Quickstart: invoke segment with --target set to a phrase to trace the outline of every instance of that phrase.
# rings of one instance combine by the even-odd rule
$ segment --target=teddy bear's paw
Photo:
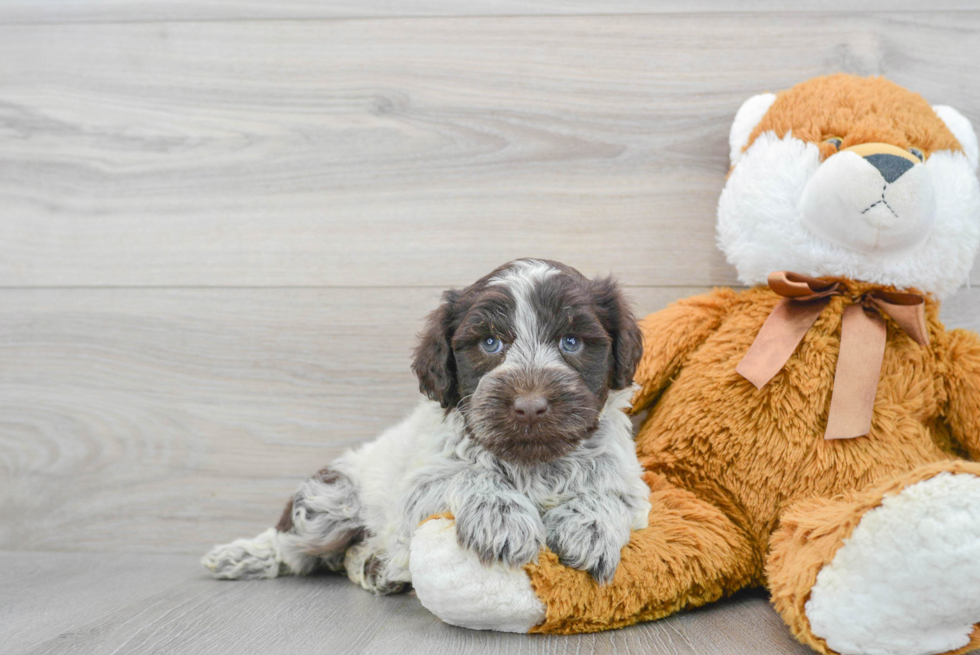
[[[545,607],[534,593],[527,575],[522,569],[509,567],[500,563],[484,565],[475,553],[458,545],[454,521],[441,518],[427,521],[417,529],[411,543],[410,568],[413,586],[422,605],[446,623],[473,629],[525,633],[545,619]]]
[[[980,618],[980,480],[975,475],[944,473],[907,487],[897,494],[885,497],[880,506],[867,512],[828,565],[820,571],[805,608],[813,634],[825,640],[830,648],[844,655],[870,654],[921,655],[949,652],[967,645]]]

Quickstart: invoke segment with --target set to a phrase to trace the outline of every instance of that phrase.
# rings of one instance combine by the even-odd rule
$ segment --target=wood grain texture
[[[33,290],[0,291],[0,507],[0,549],[65,550],[202,553],[212,543],[255,533],[272,524],[297,483],[348,448],[375,436],[407,413],[420,398],[410,368],[410,353],[423,318],[438,302],[438,291],[427,289],[221,289],[145,290],[141,289]],[[980,290],[965,290],[944,308],[949,325],[980,328]],[[639,314],[658,310],[675,299],[703,292],[703,288],[630,288]]]
[[[365,653],[492,655],[499,653],[602,655],[629,652],[669,655],[727,655],[731,653],[803,654],[810,651],[793,641],[783,623],[759,593],[747,593],[705,609],[601,634],[566,636],[517,635],[470,631],[443,624],[421,606],[413,594],[377,598],[335,575],[248,582],[222,582],[208,579],[194,556],[122,555],[4,552],[4,564],[0,569],[0,597],[17,601],[0,603],[0,640],[6,652],[39,655],[180,653],[187,655],[245,655],[255,653],[319,653],[338,655]]]
[[[859,7],[845,0],[801,0],[790,3],[780,0],[613,0],[609,1],[583,0],[482,0],[478,2],[462,0],[364,0],[354,3],[343,0],[280,0],[276,2],[249,0],[5,0],[0,6],[0,23],[129,22],[308,19],[485,16],[525,16],[702,13],[734,12],[849,13],[856,11],[902,12],[923,10],[923,2],[915,0],[876,0],[863,2]],[[930,10],[969,10],[977,8],[971,0],[933,0],[927,5]]]
[[[271,525],[299,482],[346,449],[375,436],[405,415],[420,398],[409,358],[424,316],[437,306],[439,291],[427,289],[154,290],[105,289],[101,290],[5,290],[0,293],[0,521],[0,548],[200,552],[213,542],[252,533]],[[703,289],[632,289],[640,311],[658,309],[674,299]]]
[[[841,0],[787,3],[782,0],[443,1],[9,0],[0,3],[0,553],[0,650],[21,653],[620,653],[804,653],[761,596],[749,593],[705,609],[607,634],[535,638],[471,632],[442,625],[410,595],[379,600],[333,576],[226,585],[206,578],[196,559],[213,543],[257,532],[275,521],[284,500],[307,473],[399,420],[419,398],[408,366],[415,333],[445,287],[465,285],[506,260],[530,254],[564,260],[589,274],[612,271],[629,284],[641,315],[736,277],[714,245],[714,209],[727,169],[727,133],[736,108],[747,96],[838,70],[887,76],[980,122],[980,14],[968,0],[941,0],[924,10],[911,0],[874,0],[855,13]],[[980,288],[961,291],[943,307],[949,326],[980,328]]]
[[[975,56],[980,12],[871,15],[731,14],[620,16],[40,25],[0,26],[0,286],[445,286],[457,279],[472,280],[503,261],[530,254],[568,261],[588,272],[615,270],[631,285],[699,285],[734,283],[733,272],[713,244],[715,204],[727,170],[727,134],[735,109],[749,95],[829,72],[881,73],[980,122],[980,58]]]

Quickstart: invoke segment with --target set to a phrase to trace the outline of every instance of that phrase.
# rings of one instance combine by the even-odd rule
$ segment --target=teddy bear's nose
[[[913,162],[906,158],[890,154],[872,154],[864,157],[864,159],[873,165],[879,172],[888,184],[893,183],[914,166]]]

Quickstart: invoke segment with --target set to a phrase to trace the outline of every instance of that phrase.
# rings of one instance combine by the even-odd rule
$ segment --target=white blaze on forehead
[[[539,320],[532,301],[532,294],[541,282],[560,273],[558,269],[544,262],[536,260],[523,260],[516,262],[500,274],[489,281],[488,286],[504,286],[509,289],[515,301],[514,320],[515,337],[500,368],[510,365],[519,366],[523,368],[544,367],[560,359],[555,348],[542,348]]]
[[[509,267],[493,278],[488,282],[489,286],[505,285],[512,289],[516,295],[523,295],[526,299],[537,283],[559,273],[558,269],[545,262],[537,260],[521,260],[512,263]]]

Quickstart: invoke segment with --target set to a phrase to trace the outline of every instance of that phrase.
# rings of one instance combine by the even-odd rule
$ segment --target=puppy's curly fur
[[[464,290],[446,291],[442,305],[429,316],[412,364],[426,399],[406,420],[360,448],[348,452],[300,487],[277,526],[256,537],[217,547],[202,560],[216,577],[232,579],[306,573],[319,566],[346,571],[351,580],[378,594],[401,592],[410,585],[409,546],[417,524],[432,515],[450,511],[455,516],[458,541],[486,563],[501,562],[517,568],[534,560],[545,543],[569,566],[587,570],[602,584],[612,579],[631,530],[645,527],[650,505],[634,448],[630,421],[622,410],[629,405],[632,377],[642,350],[640,331],[619,289],[611,279],[589,280],[563,263],[521,259],[501,267]]]

